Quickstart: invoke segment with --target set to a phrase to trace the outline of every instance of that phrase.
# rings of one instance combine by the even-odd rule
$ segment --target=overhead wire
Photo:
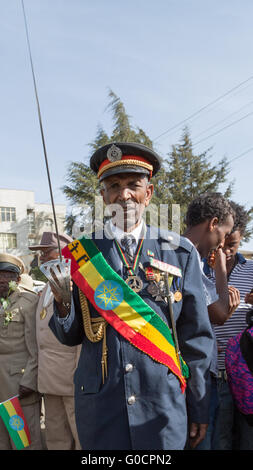
[[[206,140],[220,133],[230,127],[245,119],[250,116],[253,115],[253,111],[252,111],[239,119],[225,126],[214,133],[213,133],[206,137],[202,139],[197,142],[194,143],[193,146],[194,147],[200,143],[201,143]]]
[[[233,116],[240,113],[241,111],[252,104],[253,104],[253,100],[241,107],[232,113],[231,113],[221,120],[217,122],[211,126],[202,131],[198,134],[192,137],[192,140],[196,139],[202,135],[226,121]]]
[[[202,107],[198,110],[186,118],[182,120],[173,126],[169,128],[159,135],[153,139],[153,142],[155,142],[163,136],[176,129],[181,126],[194,117],[198,115],[208,108],[214,104],[215,104],[245,84],[253,79],[253,76],[250,76],[249,78],[241,82],[237,85],[231,89],[219,96],[214,100],[210,102],[206,105]]]
[[[253,147],[250,148],[237,156],[228,161],[229,164],[238,159],[242,157],[252,151],[253,151]]]

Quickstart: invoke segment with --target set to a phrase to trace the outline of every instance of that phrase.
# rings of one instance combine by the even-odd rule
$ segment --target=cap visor
[[[15,273],[20,274],[21,270],[19,267],[15,265],[8,262],[1,262],[0,265],[0,271],[6,271],[13,272]]]

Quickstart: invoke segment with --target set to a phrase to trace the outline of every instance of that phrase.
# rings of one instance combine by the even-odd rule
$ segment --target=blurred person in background
[[[80,446],[77,434],[75,419],[74,404],[74,390],[73,377],[77,364],[79,356],[79,351],[78,347],[70,348],[61,344],[56,338],[48,326],[48,323],[53,313],[53,296],[48,282],[41,293],[36,314],[36,333],[38,348],[38,391],[43,394],[45,413],[45,433],[46,445],[48,450],[79,450]],[[43,263],[59,258],[59,252],[56,232],[44,232],[39,245],[29,247],[30,250],[40,252],[40,262]],[[59,234],[60,246],[61,249],[72,240],[67,234]]]
[[[240,304],[231,317],[222,325],[216,325],[214,329],[218,346],[218,374],[219,414],[219,418],[217,422],[217,428],[219,435],[219,450],[253,450],[253,427],[249,426],[245,418],[235,406],[229,387],[225,367],[225,355],[227,343],[229,339],[243,331],[247,326],[246,318],[247,312],[252,308],[248,301],[252,299],[249,294],[253,285],[253,260],[245,259],[242,254],[238,251],[246,230],[248,219],[247,211],[240,205],[230,200],[230,204],[235,212],[235,219],[234,226],[230,235],[226,238],[223,250],[226,256],[226,264],[228,280],[228,284],[232,285],[238,289],[240,293]],[[205,271],[212,281],[215,282],[215,271],[206,265]]]

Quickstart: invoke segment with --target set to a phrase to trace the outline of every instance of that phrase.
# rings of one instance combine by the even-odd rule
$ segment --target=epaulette
[[[33,303],[37,299],[38,295],[36,292],[29,291],[21,289],[19,289],[19,296],[23,297],[22,298],[27,300],[28,302]]]
[[[190,253],[192,250],[192,245],[187,238],[184,237],[175,232],[164,230],[166,229],[160,229],[159,232],[159,237],[161,241],[163,251],[164,250],[168,249],[173,250],[175,250],[179,248],[183,248],[184,249]]]

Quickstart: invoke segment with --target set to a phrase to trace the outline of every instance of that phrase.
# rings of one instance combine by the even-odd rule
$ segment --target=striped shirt
[[[218,351],[218,366],[219,370],[225,370],[225,353],[228,340],[239,333],[247,327],[246,318],[246,314],[253,307],[249,304],[246,304],[244,300],[246,293],[249,293],[253,287],[253,260],[246,259],[239,253],[237,253],[237,263],[230,274],[228,280],[228,284],[237,288],[240,292],[240,303],[237,309],[227,321],[222,325],[215,325],[214,329],[217,341]],[[205,273],[215,284],[215,276],[214,271],[205,265]]]

